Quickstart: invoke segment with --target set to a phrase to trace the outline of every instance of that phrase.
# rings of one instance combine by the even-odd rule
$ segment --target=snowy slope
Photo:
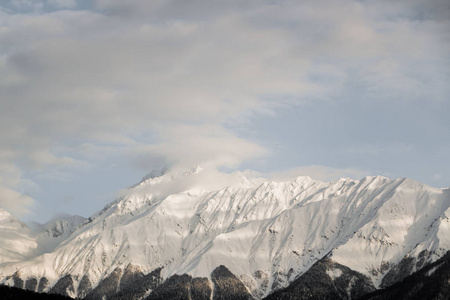
[[[79,226],[85,221],[85,218],[78,216],[61,216],[50,221],[44,224],[35,223],[32,229],[12,216],[6,211],[0,208],[0,263],[21,261],[52,251],[74,231]]]
[[[117,268],[123,269],[130,264],[138,266],[145,274],[162,266],[162,278],[186,273],[195,277],[210,277],[213,270],[220,265],[224,265],[242,280],[254,297],[259,298],[278,288],[284,287],[330,252],[332,259],[371,278],[375,286],[379,285],[384,275],[407,255],[416,257],[426,249],[430,255],[428,259],[435,260],[450,249],[450,216],[450,190],[436,189],[408,179],[394,180],[382,177],[366,177],[361,180],[342,179],[328,183],[313,180],[307,176],[284,182],[277,182],[246,178],[240,173],[230,175],[209,173],[197,168],[188,171],[165,171],[152,173],[135,186],[125,191],[121,197],[94,215],[65,237],[64,241],[51,252],[21,260],[0,264],[0,281],[20,270],[21,279],[46,277],[50,283],[47,289],[68,273],[75,279],[75,290],[67,293],[74,298],[80,279],[87,276],[93,288]]]
[[[73,215],[75,216],[67,215],[62,215],[53,219],[48,222],[37,227],[35,231],[35,235],[37,246],[36,253],[45,253],[52,252],[59,244],[65,240],[81,225],[87,220],[81,216]]]
[[[346,244],[341,246],[333,252],[333,259],[340,263],[364,274],[371,274],[377,287],[381,282],[383,272],[379,272],[386,263],[393,264],[399,263],[405,256],[418,257],[422,251],[433,252],[434,260],[444,255],[450,248],[449,212],[450,198],[449,190],[438,190],[406,178],[395,189],[387,201],[377,201],[379,204],[374,217],[367,220]],[[351,255],[357,251],[359,260],[355,260]]]
[[[9,262],[15,262],[23,260],[38,246],[35,240],[32,236],[32,232],[27,226],[16,219],[6,211],[0,208],[0,238],[1,242],[0,253],[0,263]]]

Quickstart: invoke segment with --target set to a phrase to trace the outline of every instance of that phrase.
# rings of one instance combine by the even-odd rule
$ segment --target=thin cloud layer
[[[283,181],[291,179],[300,176],[308,176],[313,179],[327,182],[335,180],[339,178],[355,178],[359,179],[367,175],[368,173],[360,170],[348,168],[346,169],[341,169],[322,166],[316,166],[308,166],[295,168],[283,171],[279,171],[271,172],[265,176],[274,180]]]
[[[0,165],[9,164],[26,173],[31,170],[46,171],[84,167],[95,164],[98,149],[104,149],[103,156],[125,155],[132,164],[146,169],[167,164],[186,166],[201,164],[216,167],[236,168],[242,163],[268,155],[272,149],[261,146],[261,142],[239,133],[252,118],[276,117],[278,109],[310,105],[317,101],[337,101],[334,96],[362,92],[367,101],[446,101],[449,89],[445,83],[450,74],[441,67],[450,52],[448,40],[448,4],[444,1],[399,1],[395,3],[364,1],[318,1],[314,2],[280,1],[236,1],[226,2],[198,1],[118,1],[114,0],[80,1],[15,1],[6,2],[0,6],[0,124]],[[17,187],[3,182],[3,190],[19,192]],[[1,169],[0,177],[7,178],[9,173]]]
[[[132,152],[129,154],[134,161],[136,165],[147,170],[158,165],[157,160],[163,161],[167,165],[188,169],[193,166],[200,165],[205,168],[217,168],[223,166],[231,168],[237,168],[242,162],[265,154],[266,150],[260,146],[232,134],[221,126],[209,124],[203,124],[201,125],[185,125],[171,126],[158,131],[161,136],[161,141],[151,145],[143,145],[134,147]]]

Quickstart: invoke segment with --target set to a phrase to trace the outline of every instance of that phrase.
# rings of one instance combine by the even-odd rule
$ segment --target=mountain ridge
[[[13,276],[18,269],[23,282],[30,278],[46,278],[48,284],[43,291],[48,291],[64,277],[70,274],[73,288],[60,292],[75,298],[83,277],[92,291],[117,270],[122,274],[128,265],[138,266],[142,276],[160,268],[161,283],[172,276],[186,274],[195,278],[205,278],[210,281],[212,272],[222,264],[242,282],[252,297],[259,299],[287,286],[328,254],[337,263],[368,277],[376,288],[380,287],[385,276],[407,256],[415,258],[426,251],[425,262],[432,262],[443,256],[450,248],[450,189],[436,189],[410,179],[391,179],[380,176],[367,176],[360,180],[342,179],[331,182],[315,181],[308,177],[300,177],[284,182],[247,178],[241,174],[219,174],[195,168],[186,172],[166,170],[146,177],[138,184],[123,192],[120,197],[89,218],[83,221],[51,252],[14,262],[0,263],[0,282],[14,285]],[[355,252],[362,258],[359,262],[353,259]]]

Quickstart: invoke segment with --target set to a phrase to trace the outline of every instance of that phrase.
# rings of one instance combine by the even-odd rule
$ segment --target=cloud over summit
[[[257,139],[246,126],[255,119],[276,119],[280,110],[298,109],[319,102],[340,103],[344,98],[353,101],[373,101],[384,105],[390,101],[433,102],[445,101],[449,91],[445,84],[450,75],[442,65],[448,65],[449,44],[445,39],[449,21],[445,17],[449,9],[444,1],[400,1],[393,5],[382,2],[330,1],[309,3],[293,1],[233,1],[229,2],[193,1],[51,1],[8,1],[0,7],[0,126],[8,129],[0,131],[0,165],[7,164],[21,170],[22,176],[31,172],[73,172],[69,169],[97,165],[98,149],[103,149],[102,157],[127,157],[133,164],[147,169],[154,165],[174,164],[189,165],[204,164],[234,168],[243,163],[269,155],[272,151],[264,139]],[[3,188],[18,191],[18,187],[3,184]],[[1,169],[0,177],[8,177],[6,170]]]

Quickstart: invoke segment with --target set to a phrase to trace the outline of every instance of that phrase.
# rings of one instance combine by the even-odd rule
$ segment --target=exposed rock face
[[[17,271],[12,277],[14,282],[14,287],[21,288],[25,287],[24,286],[24,283],[22,279],[21,280],[20,275]]]
[[[119,281],[121,277],[122,273],[122,269],[117,268],[105,278],[90,292],[88,294],[84,299],[102,299],[104,298],[109,299],[115,295],[118,291],[119,285]]]
[[[41,277],[43,278],[40,278],[37,292],[41,293],[45,291],[45,290],[48,286],[49,282],[47,278],[45,277]]]
[[[177,300],[186,299],[190,299],[189,293],[191,281],[192,281],[192,277],[186,274],[182,275],[174,275],[169,278],[160,286],[154,291],[150,295],[146,300],[167,299],[179,299]]]
[[[269,285],[269,275],[265,272],[261,270],[257,270],[253,275],[253,281],[249,276],[241,275],[240,279],[251,293],[252,296],[257,299],[261,299],[266,293],[268,291]]]
[[[274,277],[274,278],[271,289],[273,290],[277,290],[285,286],[289,282],[289,278],[292,274],[292,269],[290,269],[289,272],[280,272],[282,271],[275,272]]]
[[[34,277],[30,277],[32,278],[28,278],[25,283],[25,288],[26,290],[35,291],[37,286],[37,279]]]
[[[212,289],[211,288],[211,283],[207,278],[203,278],[197,277],[198,278],[193,278],[191,285],[191,293],[192,299],[207,300],[211,298]]]
[[[431,253],[427,251],[422,251],[417,258],[407,256],[402,259],[399,263],[390,269],[384,277],[380,286],[382,289],[402,280],[416,271],[424,267],[427,263],[428,259]]]
[[[437,261],[428,265],[417,272],[390,286],[384,289],[379,290],[364,296],[360,300],[381,300],[414,299],[420,300],[424,299],[445,300],[450,299],[450,251],[446,255]]]
[[[155,269],[151,273],[144,275],[138,267],[132,265],[128,265],[120,281],[120,291],[110,298],[116,300],[125,300],[142,299],[148,292],[156,289],[160,285],[162,281],[161,274],[161,268]]]
[[[77,290],[77,294],[78,298],[85,298],[90,291],[92,290],[92,286],[88,276],[86,275],[84,275],[81,280],[80,282]]]
[[[383,288],[387,287],[393,284],[402,280],[413,272],[413,268],[415,263],[415,259],[412,257],[404,257],[398,264],[391,268],[383,278],[380,287]]]
[[[268,299],[318,299],[356,299],[366,294],[375,290],[375,288],[369,278],[340,264],[334,262],[329,258],[326,257],[316,263],[306,272],[290,284],[287,288],[279,290],[265,298]]]
[[[224,266],[222,265],[215,269],[211,274],[211,279],[214,284],[214,288],[213,299],[216,300],[234,299],[239,300],[244,300],[253,299],[243,283],[232,273]]]
[[[137,283],[137,282],[141,281],[144,276],[144,275],[141,271],[140,267],[129,264],[124,270],[122,277],[120,281],[120,287],[119,285],[120,290],[122,290]]]
[[[207,300],[211,299],[211,286],[209,281],[205,278],[192,278],[190,275],[185,274],[181,275],[174,275],[169,278],[152,292],[146,300],[172,299],[183,300],[194,299],[203,300]]]
[[[250,276],[246,274],[240,274],[239,278],[245,286],[253,298],[258,299],[262,299],[267,293],[270,289],[270,281],[268,273],[261,270],[257,270]]]
[[[190,275],[185,274],[181,275],[174,275],[169,278],[154,290],[146,299],[151,300],[169,299],[186,300],[190,299],[207,300],[211,299],[212,290],[210,281],[206,278],[193,278]],[[214,291],[212,299],[217,300],[244,300],[253,299],[243,283],[222,264],[211,273],[211,279],[214,285]]]
[[[50,289],[49,293],[53,294],[57,294],[65,296],[70,296],[74,295],[75,291],[73,283],[74,283],[71,275],[66,275],[58,280],[58,282]]]

